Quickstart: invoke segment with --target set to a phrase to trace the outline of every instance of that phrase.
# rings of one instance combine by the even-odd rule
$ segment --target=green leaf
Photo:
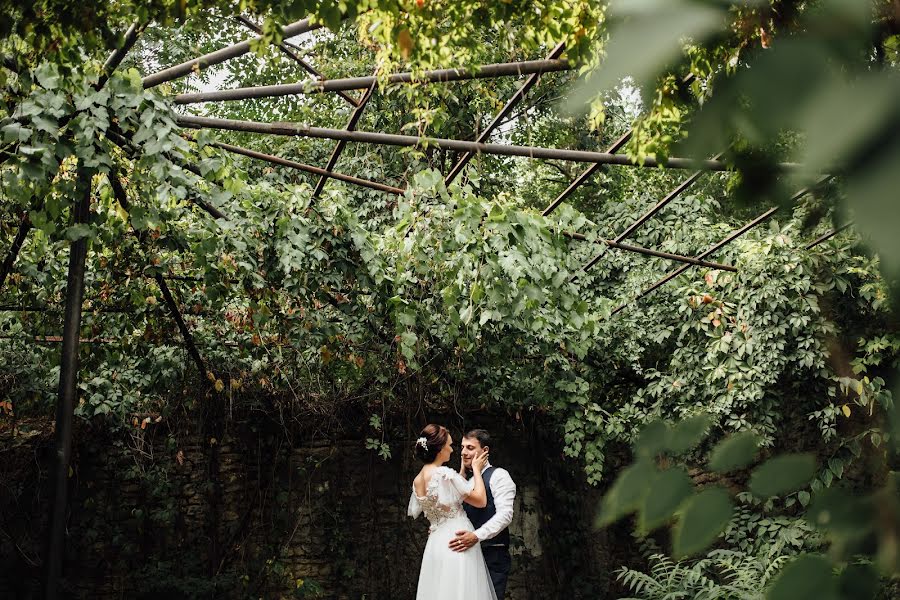
[[[87,237],[91,234],[91,229],[90,225],[84,224],[77,224],[67,228],[65,234],[66,238],[72,241],[75,241],[82,238]]]
[[[646,457],[653,457],[664,452],[668,449],[671,432],[667,425],[662,421],[657,420],[650,423],[644,427],[635,443],[635,451],[639,456]]]
[[[875,568],[870,564],[856,564],[847,566],[838,578],[838,583],[839,593],[841,598],[851,598],[855,600],[872,599],[877,598],[880,586],[879,575]]]
[[[13,122],[3,126],[0,130],[3,134],[3,139],[4,143],[29,140],[33,130],[15,122]]]
[[[750,478],[749,489],[757,496],[764,498],[780,495],[797,490],[807,484],[814,477],[816,470],[816,464],[815,457],[807,452],[798,454],[789,454],[778,456],[769,460],[754,470]]]
[[[529,299],[539,301],[539,302],[543,301],[545,297],[543,293],[540,288],[532,284],[525,285],[524,292]]]
[[[708,488],[695,495],[682,509],[680,518],[673,532],[673,553],[678,558],[695,554],[708,548],[730,522],[733,514],[733,505],[728,493],[722,488]]]
[[[635,510],[649,491],[651,482],[657,470],[649,460],[639,460],[621,472],[601,502],[601,509],[595,523],[596,527],[604,527],[614,522]]]
[[[805,516],[807,520],[819,528],[829,532],[839,538],[847,539],[865,536],[872,528],[876,518],[872,503],[867,499],[858,497],[846,490],[837,488],[827,488],[817,493],[810,507]]]
[[[48,90],[53,90],[58,86],[60,78],[56,65],[48,61],[47,62],[43,62],[34,70],[34,74],[37,81],[42,87]]]
[[[730,436],[717,444],[710,454],[709,466],[714,472],[725,473],[744,467],[754,459],[761,438],[753,431],[744,431]]]
[[[800,557],[788,564],[776,578],[767,594],[767,600],[795,600],[811,598],[818,600],[834,600],[838,599],[836,582],[832,572],[831,564],[823,557],[818,555],[807,555]]]
[[[414,327],[416,323],[416,317],[414,312],[410,311],[398,311],[396,314],[397,319],[400,324],[410,327]]]
[[[32,121],[36,129],[49,133],[55,133],[59,127],[58,121],[45,114],[43,114],[33,117]]]
[[[897,116],[898,109],[897,105],[898,83],[892,78],[885,78],[878,71],[848,82],[836,77],[826,82],[818,93],[812,96],[805,112],[805,122],[800,125],[806,133],[805,155],[801,163],[813,174],[830,171],[835,165],[855,161],[855,154],[869,150],[866,146],[883,128],[885,123],[893,121]],[[867,111],[846,111],[847,106],[859,105],[865,103]]]
[[[400,335],[401,339],[400,350],[402,354],[408,361],[412,361],[414,359],[416,351],[416,345],[418,341],[417,335],[413,332],[407,331]]]
[[[682,468],[677,467],[658,473],[650,484],[651,492],[646,494],[639,513],[639,522],[638,526],[641,532],[648,533],[661,525],[672,516],[685,499],[691,496],[694,488],[690,478]]]
[[[704,414],[695,416],[681,421],[675,425],[670,434],[668,444],[669,450],[676,454],[680,454],[689,450],[698,444],[704,437],[711,422],[710,416]]]
[[[472,302],[475,303],[479,302],[484,295],[484,289],[482,285],[477,282],[475,282],[472,287],[472,291],[471,296]]]
[[[639,85],[647,85],[668,65],[677,59],[682,53],[685,38],[700,40],[725,27],[725,10],[707,3],[678,0],[617,0],[610,5],[610,18],[620,21],[613,26],[611,37],[604,48],[606,55],[599,71],[588,79],[582,88],[574,92],[570,105],[580,107],[595,94],[610,91],[618,85],[624,77],[632,76]]]

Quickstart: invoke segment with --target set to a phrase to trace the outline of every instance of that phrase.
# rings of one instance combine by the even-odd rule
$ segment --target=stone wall
[[[65,575],[70,598],[240,598],[413,599],[428,526],[423,517],[414,521],[405,515],[411,481],[419,467],[409,452],[395,443],[393,457],[385,461],[357,440],[291,440],[251,425],[231,424],[219,440],[187,430],[174,432],[156,424],[109,440],[82,424],[77,433]],[[578,482],[577,467],[556,456],[542,456],[523,432],[502,431],[493,447],[492,462],[509,470],[519,486],[512,528],[514,563],[507,599],[592,597],[608,587],[610,569],[622,563],[611,560],[604,536],[589,529],[598,494]],[[37,597],[40,546],[48,500],[42,486],[47,474],[50,437],[46,432],[16,446],[8,435],[0,441],[5,454],[18,456],[18,472],[0,466],[0,476],[12,481],[0,491],[0,509],[7,516],[0,544],[0,598]],[[23,520],[18,527],[8,525],[12,514]],[[570,477],[552,477],[561,467]],[[581,565],[570,564],[574,555]]]

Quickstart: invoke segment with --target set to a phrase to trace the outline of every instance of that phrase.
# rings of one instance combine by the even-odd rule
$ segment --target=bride
[[[488,459],[487,450],[472,460],[473,478],[468,481],[458,472],[444,465],[451,457],[453,440],[445,426],[429,424],[422,431],[416,442],[415,453],[425,464],[414,480],[408,511],[409,516],[416,518],[424,511],[430,524],[429,535],[424,551],[417,589],[416,600],[497,600],[479,543],[465,552],[455,552],[448,546],[458,530],[474,531],[474,527],[463,510],[463,501],[481,509],[486,505],[487,497],[481,472]]]

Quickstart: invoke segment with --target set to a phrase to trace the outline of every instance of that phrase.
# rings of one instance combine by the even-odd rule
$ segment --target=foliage
[[[898,273],[896,237],[891,234],[898,226],[879,215],[896,214],[885,200],[896,183],[897,137],[883,132],[896,130],[899,115],[894,99],[897,93],[896,60],[896,6],[888,2],[844,2],[837,0],[811,3],[742,1],[718,3],[690,2],[612,3],[610,15],[614,23],[603,66],[573,101],[578,102],[619,82],[623,76],[633,76],[643,88],[655,89],[658,76],[669,73],[672,63],[699,69],[695,86],[706,100],[683,133],[691,140],[688,149],[697,157],[728,149],[741,173],[741,193],[749,199],[785,194],[784,182],[774,177],[785,150],[800,162],[799,180],[810,181],[839,167],[847,186],[847,203],[893,277]],[[672,139],[650,126],[650,137],[636,137],[632,149],[636,155],[667,151]],[[866,105],[869,110],[852,112],[854,119],[843,119],[849,106]],[[692,61],[683,59],[684,39],[690,40]],[[659,88],[663,95],[673,87],[667,78]],[[798,142],[784,146],[785,135],[793,136]],[[712,58],[725,55],[726,65]],[[656,113],[664,112],[667,106],[661,102]],[[683,114],[677,114],[669,120],[681,121]],[[646,46],[646,39],[654,39],[653,47]]]
[[[821,517],[849,504],[870,517],[889,494],[827,500],[833,487],[883,485],[900,343],[890,292],[898,258],[893,206],[883,204],[896,186],[896,21],[889,4],[822,2],[611,2],[454,2],[76,2],[49,0],[28,6],[5,2],[0,77],[0,199],[4,252],[25,215],[33,228],[0,295],[13,310],[0,313],[1,420],[53,414],[59,347],[34,344],[60,334],[68,243],[84,237],[90,241],[82,337],[94,342],[82,355],[78,416],[127,433],[196,416],[213,433],[237,410],[280,425],[364,432],[366,448],[388,460],[419,415],[446,415],[484,408],[520,421],[525,414],[560,436],[566,456],[579,463],[592,484],[614,480],[604,502],[603,523],[637,512],[639,529],[647,535],[678,516],[673,540],[678,555],[702,552],[718,539],[745,552],[748,570],[759,549],[742,547],[734,528],[752,522],[731,496],[748,485],[768,521],[753,526],[788,532],[781,548],[816,550],[814,524],[840,563],[862,549],[888,573],[897,558],[866,551],[871,541]],[[507,142],[600,150],[634,126],[630,156],[707,155],[723,150],[735,174],[709,174],[633,233],[628,243],[694,256],[756,216],[758,204],[780,203],[783,212],[714,255],[737,273],[694,267],[651,296],[642,296],[668,263],[607,248],[600,238],[614,238],[683,180],[670,171],[606,167],[549,217],[538,213],[582,172],[582,166],[479,155],[451,186],[442,177],[460,156],[436,149],[382,152],[360,145],[348,146],[336,170],[406,187],[400,197],[332,181],[314,198],[312,176],[225,155],[212,142],[225,141],[323,166],[335,146],[320,140],[179,132],[170,95],[187,90],[269,84],[310,76],[276,48],[282,25],[310,14],[329,28],[296,41],[294,50],[330,77],[537,58],[561,41],[586,80],[573,95],[573,73],[548,74],[494,136]],[[470,81],[451,86],[385,85],[383,78],[358,125],[359,129],[474,138],[515,89],[515,79]],[[353,108],[337,96],[301,95],[284,99],[202,105],[195,110],[213,116],[345,127]],[[148,91],[139,76],[249,37],[230,17],[245,9],[263,26],[263,39],[245,56]],[[205,365],[192,364],[153,277],[167,276]],[[104,58],[132,22],[147,24],[136,49],[102,86]],[[88,226],[71,224],[79,168],[92,173],[92,217]],[[860,225],[814,247],[807,245],[850,212]],[[825,171],[841,175],[790,204],[783,198]],[[888,548],[890,530],[869,519],[854,528]],[[723,485],[696,490],[696,465],[720,474]],[[636,464],[620,465],[616,453],[634,443]],[[800,160],[805,167],[777,177],[785,160]],[[800,566],[818,572],[825,563],[811,559]],[[129,200],[123,204],[114,191],[118,179]],[[794,521],[808,507],[812,525]],[[212,219],[204,205],[226,214]]]
[[[602,477],[606,444],[629,441],[632,428],[657,414],[690,414],[699,403],[711,407],[727,430],[754,428],[770,446],[788,400],[811,382],[823,393],[835,398],[843,368],[826,371],[832,337],[861,347],[853,366],[880,405],[887,405],[882,375],[866,376],[860,369],[896,360],[897,340],[883,331],[885,289],[876,272],[878,264],[840,246],[809,252],[801,247],[806,223],[826,209],[828,196],[806,200],[788,220],[736,242],[724,255],[741,269],[737,275],[709,272],[681,278],[674,302],[661,295],[638,313],[605,320],[613,295],[631,294],[655,278],[656,261],[609,252],[591,272],[570,281],[593,250],[562,235],[582,231],[591,239],[604,227],[628,224],[650,198],[630,193],[638,175],[602,175],[608,201],[587,196],[578,203],[592,218],[563,206],[550,220],[535,217],[523,200],[504,192],[504,179],[519,178],[526,169],[499,161],[490,177],[475,174],[446,190],[426,157],[414,154],[387,160],[365,152],[354,161],[360,176],[416,171],[410,192],[396,205],[377,192],[357,192],[339,184],[313,205],[301,179],[219,156],[206,132],[187,143],[174,129],[167,103],[153,92],[141,90],[135,71],[114,76],[99,92],[94,87],[100,64],[88,61],[84,70],[74,71],[63,56],[63,67],[47,61],[9,82],[14,116],[5,121],[9,140],[20,150],[7,161],[5,197],[12,211],[25,210],[39,229],[19,258],[16,303],[59,302],[64,262],[46,259],[58,255],[67,238],[89,233],[64,224],[73,187],[72,155],[112,177],[123,175],[132,204],[128,215],[117,204],[105,177],[98,177],[90,272],[100,300],[116,298],[138,318],[94,311],[86,320],[92,331],[114,331],[130,344],[126,353],[101,351],[89,365],[83,414],[116,411],[122,424],[147,401],[167,404],[157,390],[170,388],[179,374],[172,370],[173,350],[147,348],[177,336],[149,279],[153,274],[194,272],[198,282],[181,290],[181,305],[209,316],[192,318],[192,330],[212,364],[227,365],[229,392],[284,390],[297,401],[297,390],[315,388],[306,398],[353,396],[374,378],[389,391],[414,372],[420,381],[438,380],[438,396],[476,375],[484,383],[472,391],[512,410],[544,410],[563,419],[568,455],[584,457],[591,480]],[[725,180],[670,206],[663,221],[646,223],[635,242],[690,254],[732,228],[744,213],[727,205],[728,223],[714,200]],[[866,408],[870,399],[845,380],[849,403],[811,403],[809,412],[826,437],[834,437],[836,420],[855,404]],[[513,135],[553,139],[566,116],[542,106],[535,119],[517,119]],[[59,321],[43,316],[23,320],[10,316],[8,331],[12,336],[52,334]],[[23,373],[16,401],[26,407],[37,386],[49,401],[54,385]],[[350,54],[355,32],[345,29],[315,47],[339,57]],[[94,133],[107,133],[109,117],[133,142],[125,153]],[[523,198],[547,196],[559,184],[532,177]],[[214,223],[191,211],[192,202],[217,206],[229,216]],[[376,100],[382,115],[412,98],[397,91]],[[222,116],[245,117],[268,107],[246,108],[216,107]],[[285,141],[284,152],[321,151],[322,145]],[[673,177],[651,173],[640,176],[663,190]],[[452,99],[423,89],[413,89],[415,101]],[[181,60],[184,48],[160,46],[166,60]],[[24,364],[38,364],[40,352],[22,347]],[[247,84],[247,70],[236,68],[228,75],[236,83]],[[437,130],[461,125],[420,116]],[[181,168],[188,159],[196,162],[205,180]],[[130,227],[149,236],[149,248],[128,234]],[[278,116],[311,114],[303,103]],[[199,41],[206,20],[185,31]],[[872,316],[864,326],[847,317],[855,312]],[[165,39],[165,27],[147,32],[147,39]],[[225,328],[215,325],[215,313],[228,320]],[[278,77],[278,71],[262,71],[260,79]],[[268,55],[264,64],[285,66]],[[657,324],[648,338],[645,322]],[[128,353],[145,357],[138,366]]]
[[[691,598],[707,600],[717,598],[742,599],[761,599],[765,597],[764,590],[772,578],[785,563],[787,556],[759,557],[732,550],[713,550],[705,558],[687,563],[673,561],[664,554],[655,554],[650,557],[651,570],[647,573],[622,567],[616,577],[636,595],[626,600],[659,600],[669,598]]]
[[[682,133],[688,138],[688,151],[701,156],[727,147],[741,173],[738,191],[745,199],[785,195],[784,180],[774,178],[778,161],[785,155],[800,159],[799,179],[808,181],[839,166],[846,183],[847,200],[873,247],[881,252],[884,270],[892,278],[897,273],[895,236],[886,233],[897,228],[882,216],[896,211],[885,201],[896,182],[896,136],[882,132],[896,130],[896,88],[896,55],[886,56],[896,33],[894,8],[888,3],[823,3],[615,3],[610,13],[613,29],[602,68],[591,79],[575,102],[605,89],[630,74],[646,90],[671,88],[671,77],[657,79],[682,59],[685,38],[690,42],[691,67],[698,67],[696,58],[732,54],[728,67],[716,62],[711,71],[694,72],[704,93],[716,88]],[[813,496],[813,506],[822,501],[828,507],[808,513],[819,528],[835,519],[839,523],[825,529],[831,537],[832,560],[846,561],[854,551],[870,554],[887,574],[897,571],[893,517],[874,518],[874,509],[851,511],[861,520],[855,529],[868,538],[869,547],[850,543],[842,516],[854,504],[848,492],[824,490]],[[791,563],[769,592],[770,597],[854,596],[859,590],[849,583],[860,580],[860,573],[848,568],[840,582],[831,576],[832,563],[820,557],[805,557]],[[766,497],[789,493],[811,479],[815,470],[813,455],[783,454],[754,469],[748,485],[757,496]],[[675,553],[701,549],[716,537],[700,520],[691,520],[693,505],[702,501],[708,511],[718,493],[719,530],[730,518],[724,493],[706,489],[694,496],[679,492],[684,501],[674,539]],[[652,124],[682,119],[660,103],[643,129],[652,135],[633,138],[633,154],[667,152],[672,140]],[[637,508],[643,513],[649,509],[633,499],[641,495],[622,474],[606,498],[606,522]],[[833,379],[845,393],[852,384],[862,406],[871,402],[864,387],[870,385],[888,414],[894,408],[889,396],[881,394],[884,379],[846,382],[837,374]],[[894,473],[883,489],[857,500],[864,506],[877,505],[883,516],[897,513]],[[716,467],[736,466],[753,455],[754,445],[733,441],[716,453]],[[835,413],[852,414],[848,404],[811,412],[810,418],[822,420],[824,438],[835,438],[835,430],[827,425]],[[762,50],[745,53],[749,36],[739,34],[748,21],[756,25]],[[825,489],[844,468],[840,461],[828,465],[813,491]],[[870,109],[859,119],[843,119],[847,106],[865,103]],[[730,308],[726,303],[709,314],[708,320],[718,327]],[[877,447],[884,431],[862,433]],[[783,30],[773,43],[768,33],[775,28]],[[632,468],[653,469],[644,463],[641,458]],[[809,503],[809,492],[802,491],[801,504]],[[683,543],[689,532],[696,546]],[[722,340],[730,348],[734,336],[729,335]],[[676,450],[662,440],[661,450]],[[735,45],[735,31],[743,40]]]
[[[679,557],[695,554],[711,546],[733,520],[734,506],[727,492],[718,486],[695,491],[690,484],[675,486],[666,481],[667,474],[679,472],[677,466],[659,471],[654,457],[681,454],[704,438],[705,417],[694,417],[700,426],[691,426],[685,421],[671,428],[661,422],[648,425],[635,445],[637,461],[621,473],[603,500],[598,524],[607,525],[637,510],[640,524],[652,519],[652,527],[643,526],[645,533],[663,522],[677,518],[673,533],[673,554]],[[848,567],[840,578],[832,576],[832,561],[845,565],[856,556],[867,557],[863,567],[871,578],[876,576],[875,565],[888,575],[897,571],[895,516],[899,510],[896,473],[889,473],[885,488],[865,496],[837,487],[823,489],[814,494],[806,518],[828,541],[831,561],[820,555],[810,554],[791,561],[767,591],[767,598],[811,597],[815,594],[849,598],[857,597],[858,569]],[[791,492],[806,485],[814,475],[814,458],[801,454],[780,454],[753,468],[748,482],[753,496],[762,499]],[[757,536],[766,535],[771,539],[780,526],[770,518],[758,521]],[[707,588],[709,581],[698,582],[696,572],[679,574],[678,581]],[[769,552],[778,552],[798,543],[789,539],[767,545]],[[725,439],[712,452],[718,456],[724,447],[734,447],[734,440]],[[752,445],[744,448],[741,463],[751,458],[757,449]],[[641,581],[642,587],[648,580],[634,573],[627,582]],[[735,526],[731,526],[729,534],[734,542]],[[660,497],[666,501],[659,509]]]

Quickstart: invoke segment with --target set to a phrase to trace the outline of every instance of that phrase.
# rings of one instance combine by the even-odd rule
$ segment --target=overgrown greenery
[[[58,347],[34,342],[60,334],[68,245],[73,239],[90,239],[83,336],[95,342],[82,355],[78,415],[121,432],[199,416],[212,437],[235,412],[264,414],[288,429],[313,423],[330,433],[365,430],[366,445],[386,459],[405,438],[409,414],[488,408],[511,419],[533,418],[557,432],[565,452],[595,485],[610,481],[604,523],[638,510],[638,530],[648,537],[678,514],[673,548],[683,556],[722,546],[690,566],[655,559],[655,579],[675,573],[680,592],[763,595],[769,577],[793,554],[821,549],[818,536],[825,535],[835,563],[805,558],[785,573],[841,568],[867,555],[888,575],[896,572],[896,555],[884,556],[821,521],[823,501],[847,507],[893,480],[895,434],[888,422],[900,351],[896,312],[896,206],[898,9],[894,2],[787,2],[494,2],[232,2],[0,3],[10,20],[0,50],[7,59],[0,71],[3,252],[26,215],[33,228],[2,290],[0,365],[3,417],[15,428],[50,418],[56,396]],[[736,273],[693,267],[651,296],[635,298],[671,266],[667,262],[607,248],[599,238],[614,238],[684,178],[674,171],[604,168],[549,217],[538,213],[580,173],[583,166],[482,156],[449,187],[442,178],[459,156],[450,152],[347,147],[336,170],[407,188],[400,197],[333,181],[314,199],[315,178],[224,154],[210,142],[225,141],[323,166],[334,147],[330,142],[203,131],[189,136],[175,126],[171,95],[208,86],[233,87],[306,79],[308,75],[269,43],[281,41],[279,25],[312,14],[330,28],[303,39],[299,50],[328,77],[539,58],[561,40],[580,71],[546,75],[496,137],[523,144],[601,150],[633,125],[630,156],[708,155],[724,150],[736,173],[709,174],[625,241],[684,255],[698,254],[774,204],[782,211],[710,258],[736,266]],[[451,85],[381,87],[367,106],[358,129],[467,139],[482,128],[515,89],[515,80],[480,80]],[[191,107],[210,116],[344,127],[353,107],[333,94]],[[143,90],[141,76],[242,39],[249,34],[228,16],[246,9],[263,25],[264,39],[251,54],[152,90]],[[154,280],[156,274],[186,278],[169,282],[207,366],[203,374],[191,363]],[[148,26],[123,66],[99,86],[105,54],[133,21]],[[90,225],[71,225],[79,169],[89,169],[94,187]],[[752,547],[734,530],[754,523],[790,538],[764,537]],[[858,226],[812,248],[807,243],[850,217]],[[791,203],[787,196],[832,171],[837,177]],[[883,550],[898,531],[870,518]],[[769,458],[755,477],[744,470],[757,447]],[[638,462],[624,469],[616,453],[636,442]],[[693,493],[699,471],[717,473],[717,485]],[[778,175],[784,160],[800,160],[806,168]],[[127,211],[113,192],[120,179],[130,200]],[[227,215],[215,220],[196,206],[205,202]],[[710,580],[728,564],[743,575]],[[738,513],[730,496],[750,485]],[[632,588],[644,579],[628,569],[622,580]],[[797,485],[768,489],[794,471]],[[700,531],[687,526],[692,513],[703,515]],[[586,273],[580,267],[600,252],[600,261]],[[854,494],[834,501],[836,487]]]

